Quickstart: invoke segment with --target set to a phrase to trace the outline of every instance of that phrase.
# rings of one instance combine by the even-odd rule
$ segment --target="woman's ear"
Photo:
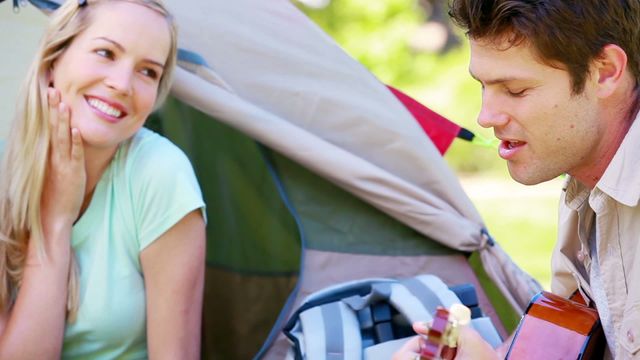
[[[49,87],[54,87],[54,72],[55,62],[53,62],[49,67],[47,71],[46,72],[46,80],[48,84]]]
[[[593,61],[595,71],[594,75],[597,81],[597,88],[596,93],[598,97],[604,98],[609,96],[615,92],[618,88],[624,84],[625,74],[627,71],[627,54],[622,48],[614,44],[609,44],[604,46],[601,52]]]
[[[54,87],[53,84],[53,68],[49,68],[49,70],[47,70],[46,79],[47,77],[47,83],[49,86],[50,87]]]
[[[52,71],[50,68],[48,71],[47,69],[45,76],[47,83],[49,87],[54,87],[53,77],[52,75]]]

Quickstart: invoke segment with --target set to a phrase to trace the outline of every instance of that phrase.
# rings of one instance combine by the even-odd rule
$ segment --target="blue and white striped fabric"
[[[391,354],[405,342],[404,338],[412,335],[411,324],[417,321],[430,321],[438,306],[449,308],[460,301],[441,279],[433,275],[421,275],[402,280],[376,278],[359,280],[336,285],[319,291],[309,296],[291,318],[284,331],[292,344],[289,354],[289,359],[327,360],[360,359],[374,360],[391,358]],[[472,320],[472,324],[490,344],[497,346],[503,341],[488,317],[479,317]]]
[[[338,301],[312,308],[300,314],[301,327],[305,330],[304,352],[309,360],[324,360],[357,359],[361,358],[362,348],[360,328],[356,313],[350,309],[342,302]]]

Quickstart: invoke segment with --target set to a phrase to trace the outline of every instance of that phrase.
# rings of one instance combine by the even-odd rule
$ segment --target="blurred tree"
[[[353,57],[365,66],[383,82],[397,87],[434,110],[474,132],[486,137],[493,136],[491,132],[478,126],[475,120],[481,104],[480,87],[468,74],[468,44],[464,37],[451,27],[446,12],[445,0],[332,0],[303,0],[313,2],[317,7],[300,5],[301,9]],[[486,170],[492,171],[505,168],[495,152],[456,140],[447,155],[448,161],[457,172],[476,172]],[[416,44],[430,42],[434,32],[425,31],[424,26],[430,22],[445,22],[451,35],[440,50],[427,51]]]
[[[442,54],[460,45],[460,41],[458,36],[454,31],[452,23],[447,12],[447,5],[446,0],[419,0],[418,3],[423,9],[426,16],[426,21],[420,25],[417,31],[415,31],[411,39],[412,47],[417,50],[432,52]]]
[[[384,81],[395,84],[411,83],[415,73],[412,68],[413,53],[408,45],[408,40],[416,29],[424,20],[424,13],[417,5],[414,0],[391,0],[379,1],[357,0],[334,0],[323,9],[304,9],[308,15],[354,57]]]

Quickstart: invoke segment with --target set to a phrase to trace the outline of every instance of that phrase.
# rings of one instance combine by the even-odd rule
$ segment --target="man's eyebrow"
[[[482,84],[486,85],[490,85],[499,84],[510,82],[512,81],[523,80],[522,78],[514,77],[508,77],[510,76],[496,78],[483,81],[479,79],[475,76],[471,70],[469,70],[469,73],[471,77]]]
[[[95,40],[101,40],[106,41],[112,44],[120,50],[120,51],[125,52],[126,50],[121,44],[114,40],[110,39],[106,37],[96,37]],[[160,62],[151,59],[146,58],[144,61],[152,64],[164,69],[164,64]]]

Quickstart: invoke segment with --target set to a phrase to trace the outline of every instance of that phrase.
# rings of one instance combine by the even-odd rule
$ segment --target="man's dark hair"
[[[618,45],[626,52],[628,59],[628,67],[637,84],[640,77],[640,0],[451,0],[449,14],[456,24],[465,30],[470,39],[494,41],[498,42],[506,40],[512,46],[525,42],[530,43],[542,62],[556,67],[560,65],[568,71],[571,77],[573,93],[578,94],[583,91],[590,64],[601,52],[604,46],[608,44]]]

